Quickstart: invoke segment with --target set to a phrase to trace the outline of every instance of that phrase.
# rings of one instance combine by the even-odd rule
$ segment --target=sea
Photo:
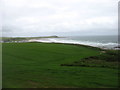
[[[118,40],[118,36],[116,35],[112,35],[106,36],[108,35],[104,36],[106,35],[102,36],[66,36],[58,38],[51,38],[37,39],[31,39],[30,41],[44,42],[51,43],[51,42],[58,43],[63,43],[78,44],[86,45],[90,46],[97,47],[105,49],[119,49],[120,44],[119,44]]]

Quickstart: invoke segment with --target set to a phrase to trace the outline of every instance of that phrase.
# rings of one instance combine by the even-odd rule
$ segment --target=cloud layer
[[[2,12],[3,18],[2,22],[3,36],[35,36],[48,35],[57,34],[62,35],[67,34],[72,35],[73,33],[76,35],[84,35],[95,34],[93,35],[102,34],[117,34],[117,17],[118,11],[117,13],[118,5],[118,0],[71,0],[2,0],[2,8],[3,14]]]

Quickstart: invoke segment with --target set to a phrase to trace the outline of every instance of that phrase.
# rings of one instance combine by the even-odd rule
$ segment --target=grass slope
[[[100,67],[109,68],[113,68],[118,69],[120,64],[120,62],[118,58],[120,54],[120,51],[118,50],[104,50],[103,52],[102,50],[100,54],[96,56],[92,56],[78,60],[67,64],[68,63],[64,64],[61,64],[61,66],[76,66],[91,67]]]
[[[99,49],[81,46],[70,45],[58,44],[36,43],[3,43],[3,88],[54,88],[66,88],[70,87],[73,88],[78,87],[82,88],[87,87],[85,88],[90,88],[95,87],[93,88],[106,87],[118,87],[118,70],[116,69],[107,68],[95,67],[74,67],[61,66],[61,64],[65,63],[69,63],[85,58],[92,56],[98,55],[100,54],[100,50]]]

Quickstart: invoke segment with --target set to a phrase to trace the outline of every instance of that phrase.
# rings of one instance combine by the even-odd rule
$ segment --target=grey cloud
[[[63,33],[76,32],[80,32],[84,34],[86,34],[86,32],[95,32],[92,34],[100,34],[98,33],[100,32],[104,34],[104,33],[109,34],[117,32],[117,13],[118,15],[117,8],[118,0],[98,0],[100,1],[92,0],[2,0],[3,18],[2,25],[3,23],[3,35],[6,36],[25,36],[38,35],[42,33],[42,35],[58,34],[59,32],[59,35],[63,35],[65,34]],[[100,31],[98,32],[97,30],[99,30]]]

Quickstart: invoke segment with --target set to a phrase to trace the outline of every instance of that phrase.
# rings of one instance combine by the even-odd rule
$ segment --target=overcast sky
[[[118,1],[120,0],[1,0],[2,5],[0,10],[2,14],[2,30],[3,36],[34,36],[53,35],[108,35],[117,34],[118,13]]]

